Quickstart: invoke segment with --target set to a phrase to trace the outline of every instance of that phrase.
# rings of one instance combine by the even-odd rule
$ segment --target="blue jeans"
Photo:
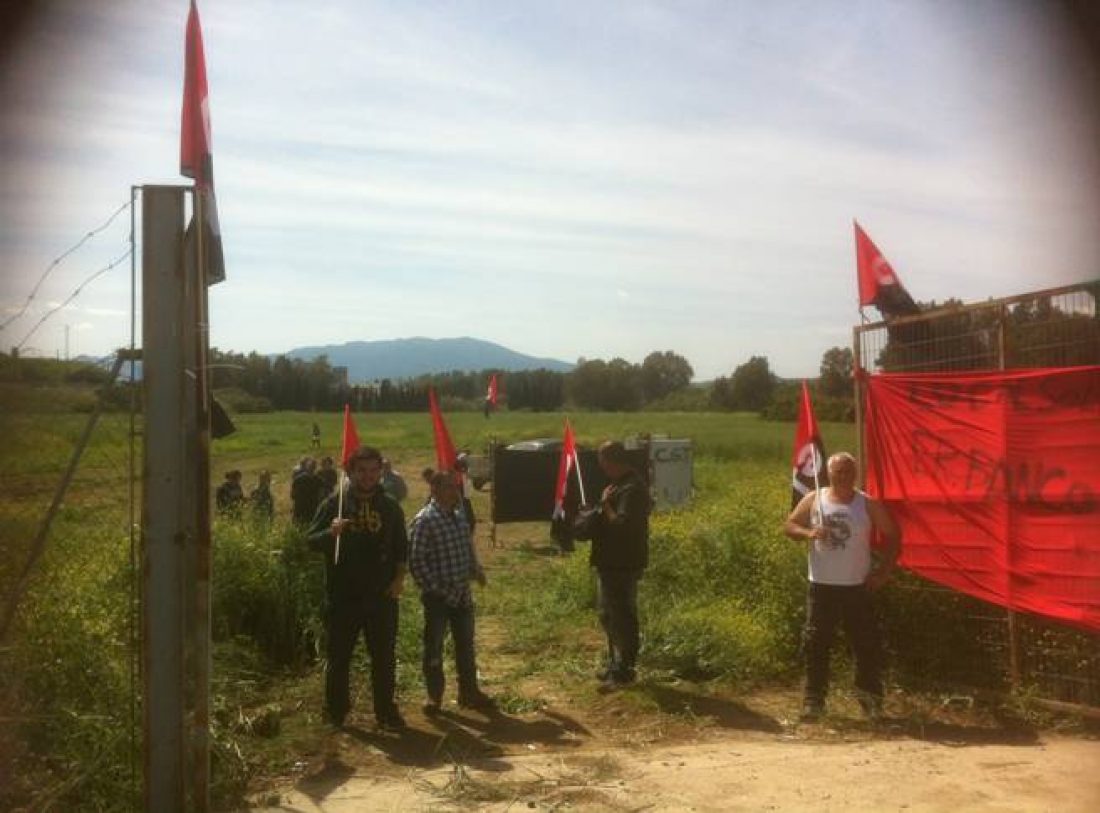
[[[423,651],[423,670],[428,697],[436,703],[442,699],[445,683],[443,664],[444,641],[449,625],[454,645],[459,696],[472,695],[478,691],[474,640],[475,622],[473,605],[456,607],[448,605],[444,599],[433,593],[422,593],[421,599],[424,610]]]

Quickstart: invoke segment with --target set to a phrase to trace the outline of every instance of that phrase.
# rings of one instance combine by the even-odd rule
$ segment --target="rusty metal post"
[[[1017,613],[1010,607],[1007,611],[1007,641],[1009,652],[1009,678],[1011,689],[1016,692],[1021,687],[1021,668],[1019,646],[1019,629]],[[1007,367],[1006,317],[1008,308],[1003,304],[998,308],[997,325],[997,370],[1004,371]],[[1011,535],[1013,526],[1008,522],[1005,529],[1006,573],[1007,586],[1006,597],[1011,601],[1011,589],[1013,560]],[[1007,509],[1011,511],[1011,501]]]
[[[853,379],[856,441],[856,454],[860,475],[860,487],[865,486],[866,478],[866,462],[864,458],[863,429],[862,386],[860,379],[860,374],[862,370],[861,329],[856,325],[853,329]]]
[[[496,464],[495,460],[497,443],[495,436],[490,439],[488,450],[489,456],[490,490],[490,534],[491,548],[498,548],[496,513]]]
[[[209,810],[210,788],[210,734],[211,626],[211,576],[212,566],[210,488],[210,395],[208,365],[208,300],[203,229],[203,196],[192,192],[193,214],[186,241],[186,302],[188,316],[183,337],[186,359],[186,427],[190,438],[186,467],[185,498],[188,509],[188,525],[185,576],[186,618],[185,642],[187,706],[186,733],[188,753],[187,773],[188,809],[200,813]]]

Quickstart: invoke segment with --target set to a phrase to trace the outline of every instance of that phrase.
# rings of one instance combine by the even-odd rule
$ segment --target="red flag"
[[[360,443],[357,431],[351,414],[350,405],[346,403],[344,415],[341,458],[343,467],[346,469],[349,457],[359,448]]]
[[[429,398],[429,406],[433,425],[434,439],[436,454],[437,468],[442,471],[455,471],[456,477],[461,485],[461,473],[454,470],[457,457],[455,448],[440,410],[434,388],[429,388],[428,392]]]
[[[901,283],[889,262],[862,229],[854,220],[859,300],[860,307],[873,303],[886,316],[899,316],[917,313],[921,310]]]
[[[564,518],[564,502],[568,478],[570,471],[577,463],[577,454],[574,435],[570,424],[566,419],[563,442],[556,484],[553,518]]]
[[[803,497],[819,485],[828,485],[828,476],[824,465],[825,457],[823,444],[813,411],[808,388],[804,380],[802,384],[797,428],[792,459],[792,510]],[[815,468],[817,475],[815,483]]]
[[[201,27],[196,5],[192,0],[186,27],[184,89],[181,122],[181,175],[195,179],[196,198],[201,199],[204,258],[208,285],[225,280],[225,269],[220,228],[214,192],[211,131],[205,61]]]
[[[490,378],[487,391],[486,400],[494,407],[497,405],[498,389],[497,373],[493,373]]]

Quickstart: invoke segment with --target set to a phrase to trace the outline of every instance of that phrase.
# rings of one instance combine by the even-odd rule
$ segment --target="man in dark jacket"
[[[599,616],[608,640],[608,658],[606,666],[596,676],[610,685],[625,685],[634,682],[636,662],[640,641],[637,602],[638,583],[648,563],[648,524],[651,502],[646,483],[630,464],[624,445],[615,441],[607,441],[598,450],[598,463],[610,482],[603,492],[598,513],[594,515],[591,527],[592,543],[590,561],[598,576]]]
[[[347,460],[349,486],[344,497],[340,519],[340,494],[332,495],[321,505],[307,534],[310,547],[324,554],[326,565],[326,597],[327,663],[325,683],[325,715],[330,723],[342,727],[349,708],[349,670],[357,637],[363,632],[370,657],[374,712],[380,728],[401,729],[405,724],[395,703],[398,603],[407,570],[407,539],[403,512],[398,504],[384,493],[379,483],[382,468],[379,450],[362,446]]]
[[[308,524],[314,519],[318,506],[325,495],[324,484],[316,472],[316,461],[312,458],[307,458],[303,467],[293,478],[291,484],[291,494],[293,518],[296,523],[303,524]]]
[[[215,503],[219,512],[227,516],[239,517],[241,507],[244,503],[245,497],[241,483],[242,477],[241,471],[234,469],[225,473],[225,480],[217,489],[215,493]]]

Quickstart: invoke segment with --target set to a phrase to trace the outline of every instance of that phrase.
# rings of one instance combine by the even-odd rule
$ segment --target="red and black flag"
[[[583,488],[583,484],[580,479],[580,472],[574,433],[568,420],[566,419],[561,453],[555,489],[554,507],[552,519],[561,519],[565,517],[565,500],[568,478],[570,471],[576,468],[578,476],[578,484]]]
[[[822,486],[828,485],[828,475],[825,466],[825,452],[819,429],[814,415],[807,385],[803,380],[802,385],[797,427],[792,460],[792,511],[806,494]]]
[[[203,257],[207,284],[212,284],[225,280],[225,267],[220,228],[214,190],[211,131],[205,60],[201,28],[197,7],[192,0],[186,28],[184,89],[181,122],[181,174],[195,180],[195,193],[201,209]]]
[[[919,313],[920,309],[902,284],[888,261],[859,225],[854,220],[859,297],[859,307],[871,304],[875,305],[884,317],[897,317]]]

